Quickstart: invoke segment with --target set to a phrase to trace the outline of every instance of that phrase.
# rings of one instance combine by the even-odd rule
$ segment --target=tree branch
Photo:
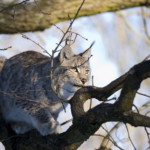
[[[121,111],[130,111],[132,108],[135,95],[137,92],[137,91],[139,88],[142,81],[147,78],[150,77],[150,61],[148,60],[149,61],[145,61],[139,64],[134,66],[129,72],[129,74],[124,85],[120,96],[118,101],[117,101],[115,105],[116,109],[116,110]]]
[[[0,140],[4,142],[7,150],[13,150],[11,149],[20,150],[24,150],[28,149],[35,150],[33,149],[40,150],[73,150],[77,149],[80,145],[92,135],[96,132],[103,123],[113,121],[128,123],[134,126],[139,126],[150,127],[150,117],[149,117],[132,112],[131,109],[133,102],[134,97],[136,92],[140,85],[141,81],[149,77],[150,77],[150,59],[139,64],[138,64],[131,68],[128,72],[105,87],[103,88],[93,87],[84,87],[77,91],[72,99],[70,103],[73,117],[73,125],[65,132],[61,134],[57,135],[50,135],[46,137],[41,137],[36,131],[32,131],[23,135],[15,135],[9,127],[4,122],[2,118],[0,120]],[[122,87],[122,91],[120,97],[116,103],[112,104],[107,103],[103,103],[91,109],[85,113],[83,108],[83,104],[87,99],[92,98],[96,98],[101,101],[105,101],[109,96],[115,92],[120,89]],[[14,138],[8,138],[12,136]]]
[[[42,0],[31,2],[28,0],[26,0],[18,4],[15,3],[3,4],[0,5],[0,33],[16,33],[20,32],[37,31],[41,31],[45,29],[50,27],[52,25],[62,21],[69,20],[68,15],[68,13],[71,18],[73,18],[76,13],[77,9],[81,2],[81,1],[77,0],[71,1],[65,0],[61,1],[57,0],[53,1],[54,0],[46,0],[42,1]],[[125,0],[127,1],[121,0],[87,0],[84,5],[78,16],[79,17],[83,16],[87,16],[105,12],[111,12],[128,8],[142,6],[149,6],[150,2],[146,0]]]

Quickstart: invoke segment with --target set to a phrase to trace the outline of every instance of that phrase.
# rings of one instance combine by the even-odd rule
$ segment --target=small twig
[[[20,33],[22,36],[24,38],[31,41],[45,51],[43,52],[46,53],[50,56],[52,55],[44,48],[38,43],[31,39],[29,37],[22,33]]]
[[[150,44],[150,40],[149,40],[144,36],[141,34],[130,25],[122,13],[118,12],[116,14],[123,19],[128,28],[139,37],[145,41],[149,46]]]
[[[73,43],[74,43],[77,37],[78,36],[84,39],[84,40],[88,40],[88,39],[84,37],[80,34],[72,31],[68,31],[68,34],[70,32],[74,34],[75,34],[75,39],[74,37]],[[58,29],[64,34],[65,32],[59,27],[55,24],[52,25],[54,26]],[[67,40],[62,40],[65,41]]]
[[[150,36],[148,32],[148,29],[146,19],[144,7],[141,8],[141,13],[143,22],[144,28],[145,33],[148,39],[150,40]]]
[[[28,101],[41,104],[44,105],[42,102],[33,100],[31,99],[24,98],[20,96],[15,93],[10,93],[3,91],[0,90],[0,93],[2,93],[9,96],[13,96],[22,100]]]
[[[121,123],[117,123],[107,134],[103,139],[101,143],[101,147],[104,147],[106,142],[108,141],[106,140],[108,140],[112,141],[110,137],[109,139],[109,137],[114,130],[119,127]],[[115,143],[116,143],[116,142],[115,141]]]
[[[81,34],[71,31],[73,33],[77,36],[79,36],[85,40],[89,40],[81,35]],[[68,32],[70,32],[69,30]]]
[[[145,131],[147,135],[149,145],[150,145],[150,135],[146,127],[144,127]],[[133,105],[136,109],[138,113],[139,114],[140,114],[139,110],[136,105],[133,104]],[[140,107],[143,108],[143,107],[144,106]],[[145,96],[145,95],[144,94],[144,96]],[[148,149],[148,148],[147,147],[147,149]],[[149,147],[150,147],[150,146],[149,146]]]
[[[93,108],[92,107],[92,97],[90,100],[90,108],[89,109]],[[92,86],[94,86],[94,76],[92,76]]]
[[[113,140],[113,136],[112,138],[111,133],[110,135],[108,130],[107,132],[107,128],[106,130],[103,126],[101,126],[103,130],[107,133],[109,137]],[[103,144],[102,143],[102,145],[103,145]]]
[[[0,13],[11,8],[17,7],[18,6],[22,4],[24,4],[30,1],[31,0],[23,0],[22,2],[15,4],[9,6],[4,8],[1,10],[0,9]]]
[[[137,94],[150,98],[150,96],[139,92],[137,92]]]
[[[147,129],[148,128],[144,127],[146,134],[147,134],[149,147],[146,149],[150,149],[150,134]]]
[[[36,0],[34,0],[34,2],[39,10],[40,10],[41,13],[45,15],[50,15],[52,13],[45,12],[40,8]]]
[[[115,97],[112,98],[108,99],[107,98],[106,102],[118,99]]]
[[[1,48],[3,49],[0,48],[1,51],[4,51],[9,49],[13,47],[11,46],[10,46],[6,48]]]
[[[74,119],[71,119],[66,121],[62,123],[61,122],[61,126],[62,126],[72,121]]]
[[[13,9],[13,14],[11,15],[14,20],[15,18],[16,10],[16,6],[14,6]]]
[[[95,134],[90,136],[99,136],[105,138],[105,136],[100,134]]]
[[[107,139],[112,142],[112,144],[121,150],[124,150],[117,144],[118,143],[114,141],[108,137]],[[100,134],[95,134],[92,136],[99,136],[105,138],[105,136]],[[100,148],[99,148],[95,150],[101,150],[101,146]]]
[[[111,132],[117,127],[113,128],[112,129],[111,131],[107,131],[103,126],[101,126],[106,132],[107,134],[104,138],[104,139],[101,144],[100,148],[101,150],[101,147],[106,147],[107,143],[107,139],[109,143],[110,140],[116,147],[117,147],[121,150],[124,150],[116,143],[111,135]]]
[[[147,129],[148,128],[144,127],[146,134],[147,134],[149,147],[146,149],[150,149],[150,134]],[[148,112],[145,114],[147,117],[148,113],[150,113],[150,112]]]
[[[74,44],[76,40],[78,35],[76,34],[75,33],[75,37],[72,43],[73,44]]]
[[[57,51],[58,48],[60,44],[61,44],[69,30],[72,26],[79,13],[80,9],[81,9],[85,1],[86,0],[83,0],[80,6],[77,11],[77,13],[76,13],[74,18],[71,22],[69,26],[61,39],[59,43],[55,49],[54,52]]]
[[[130,136],[130,135],[127,125],[125,124],[126,129],[127,131],[128,137],[131,143],[135,150],[137,150]]]
[[[55,24],[53,24],[53,26],[60,30],[64,35],[64,31],[59,27]]]

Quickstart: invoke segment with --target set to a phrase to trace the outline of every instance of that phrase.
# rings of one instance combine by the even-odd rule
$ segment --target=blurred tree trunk
[[[31,2],[29,1],[31,0],[24,0],[24,1],[16,3],[16,1],[14,1],[10,3],[4,3],[0,2],[0,33],[4,33],[4,34],[21,32],[36,31],[41,31],[45,29],[50,27],[52,25],[62,21],[69,20],[69,17],[72,18],[75,16],[76,12],[82,1],[83,0],[72,0],[74,1],[66,0],[42,0]],[[92,15],[105,12],[115,11],[128,8],[140,6],[148,6],[150,3],[150,1],[144,0],[93,0],[86,0],[78,16],[79,17]]]

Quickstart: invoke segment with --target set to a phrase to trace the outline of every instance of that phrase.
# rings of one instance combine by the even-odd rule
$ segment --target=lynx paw
[[[62,133],[62,129],[60,125],[58,124],[54,133],[57,134],[58,134]]]
[[[58,122],[56,122],[52,117],[48,123],[40,124],[38,127],[38,131],[39,131],[41,135],[46,136],[50,134],[56,134],[61,133],[62,129],[61,131],[61,127]]]

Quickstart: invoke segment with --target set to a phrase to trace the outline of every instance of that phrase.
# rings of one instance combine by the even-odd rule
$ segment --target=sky
[[[5,150],[5,149],[4,145],[0,142],[0,150]]]

